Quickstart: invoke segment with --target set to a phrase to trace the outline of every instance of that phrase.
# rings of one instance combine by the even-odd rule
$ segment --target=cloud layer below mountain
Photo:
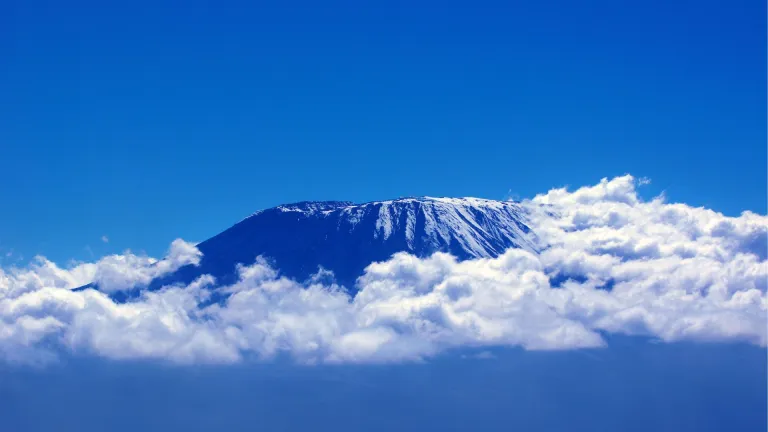
[[[0,270],[0,360],[8,362],[46,362],[57,358],[62,352],[119,359],[158,359],[181,363],[231,363],[251,359],[270,359],[285,353],[301,363],[328,362],[386,362],[419,360],[456,347],[519,346],[533,351],[605,347],[603,332],[646,336],[664,341],[740,342],[767,345],[768,217],[748,212],[730,218],[711,210],[666,202],[662,196],[645,202],[636,194],[641,181],[626,175],[572,191],[557,188],[523,203],[531,209],[532,227],[548,247],[539,255],[512,248],[498,258],[457,262],[453,257],[439,253],[424,259],[401,253],[384,262],[372,263],[358,282],[358,293],[353,297],[322,270],[313,278],[302,283],[284,278],[262,258],[239,267],[239,282],[216,290],[227,294],[222,301],[211,301],[213,278],[205,275],[188,286],[170,286],[124,303],[111,301],[109,293],[137,289],[156,277],[200,260],[201,254],[192,244],[176,239],[163,261],[132,254],[107,256],[99,261],[62,268],[41,257],[27,267]],[[71,291],[95,280],[103,290]]]

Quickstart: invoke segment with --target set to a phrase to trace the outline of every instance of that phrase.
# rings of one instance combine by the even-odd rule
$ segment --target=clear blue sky
[[[667,190],[669,198],[735,215],[746,209],[766,212],[766,13],[764,1],[699,1],[385,2],[373,7],[366,2],[219,2],[136,0],[116,6],[109,2],[14,0],[0,4],[0,250],[28,257],[39,252],[59,261],[89,258],[88,245],[95,255],[131,248],[159,255],[175,237],[202,241],[259,208],[306,199],[346,199],[360,201],[409,195],[506,197],[509,190],[523,198],[556,186],[588,184],[627,172],[654,180],[649,193]]]

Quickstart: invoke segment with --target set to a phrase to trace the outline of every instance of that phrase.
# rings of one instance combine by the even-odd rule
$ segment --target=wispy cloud
[[[649,336],[664,341],[739,341],[766,346],[767,275],[766,244],[768,217],[746,212],[738,217],[727,217],[711,210],[667,203],[661,197],[645,202],[636,195],[637,179],[624,176],[572,191],[556,189],[523,203],[532,210],[533,227],[549,247],[539,255],[512,248],[498,258],[458,262],[454,257],[439,253],[424,259],[401,253],[384,262],[372,263],[359,280],[356,297],[318,277],[302,284],[279,276],[279,272],[260,259],[239,268],[239,282],[221,289],[230,295],[224,302],[209,305],[213,277],[204,276],[188,286],[174,286],[143,294],[135,302],[115,303],[107,293],[145,285],[153,278],[200,259],[200,252],[191,244],[176,240],[163,261],[126,253],[64,270],[41,257],[27,268],[0,272],[0,357],[18,362],[49,358],[59,350],[74,350],[111,358],[157,358],[183,363],[230,363],[253,357],[264,359],[286,352],[301,362],[381,362],[419,360],[445,350],[460,347],[520,346],[531,351],[605,347],[601,332]],[[95,280],[105,292],[69,290]]]
[[[104,234],[101,238],[101,241],[104,243],[109,243],[109,238],[105,235]]]

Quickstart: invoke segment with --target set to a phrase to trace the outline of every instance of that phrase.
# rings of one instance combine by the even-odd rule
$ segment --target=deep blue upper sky
[[[26,256],[41,253],[54,259],[89,258],[88,245],[95,255],[131,248],[159,255],[175,237],[202,241],[259,208],[306,199],[372,200],[408,195],[530,196],[556,186],[592,184],[602,177],[628,173],[653,179],[648,194],[666,190],[669,198],[735,215],[744,210],[766,212],[766,13],[764,1],[698,1],[386,2],[377,7],[361,2],[220,2],[136,0],[117,7],[111,2],[10,1],[0,5],[0,251]]]

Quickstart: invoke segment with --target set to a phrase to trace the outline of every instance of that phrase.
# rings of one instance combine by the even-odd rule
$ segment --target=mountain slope
[[[335,201],[294,203],[256,212],[232,227],[197,245],[204,256],[199,267],[187,266],[170,275],[152,283],[150,289],[174,282],[188,283],[201,274],[212,274],[221,283],[232,283],[236,278],[237,263],[250,264],[260,255],[272,260],[283,275],[302,280],[317,272],[319,266],[334,272],[338,282],[350,288],[354,287],[355,280],[371,262],[386,260],[395,252],[406,251],[422,258],[438,251],[448,252],[461,259],[497,256],[512,246],[536,251],[536,239],[526,223],[526,210],[517,203],[473,198],[437,198],[423,197],[357,204]]]

